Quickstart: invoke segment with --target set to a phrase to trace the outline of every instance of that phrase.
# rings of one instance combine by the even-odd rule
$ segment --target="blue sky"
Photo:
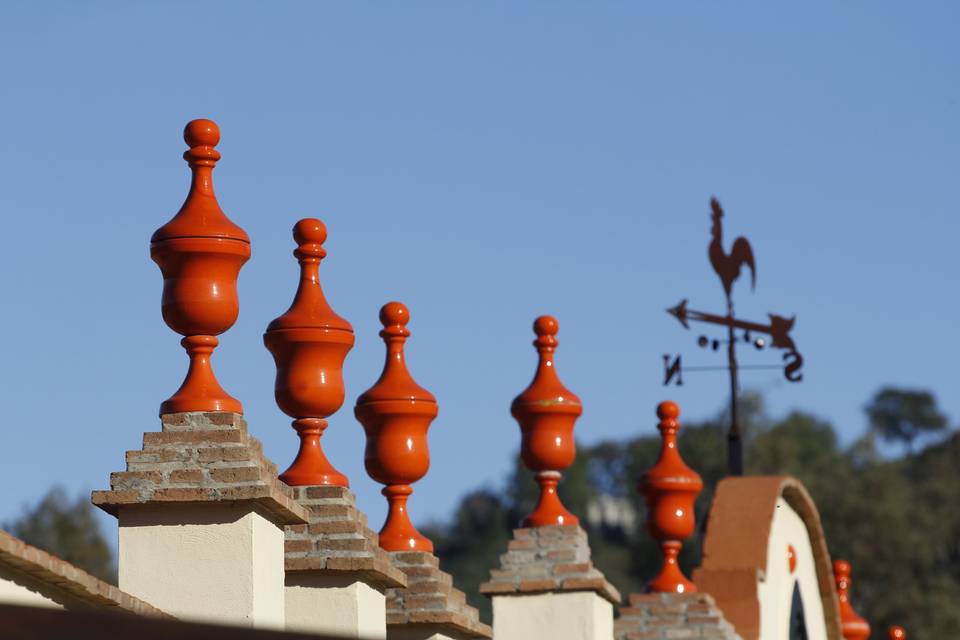
[[[293,459],[296,436],[272,399],[274,365],[260,338],[268,322],[288,308],[297,280],[290,228],[299,217],[320,216],[330,228],[322,279],[331,305],[354,325],[358,342],[346,361],[347,401],[323,438],[328,455],[349,478],[374,523],[385,513],[378,487],[363,473],[363,431],[352,415],[353,402],[378,376],[383,360],[376,312],[386,300],[401,299],[412,311],[408,360],[416,379],[438,397],[440,413],[431,430],[432,470],[417,486],[410,508],[416,522],[447,515],[463,493],[477,486],[500,487],[519,445],[519,432],[507,409],[534,371],[531,320],[546,312],[560,318],[558,371],[586,405],[576,433],[584,443],[653,432],[655,404],[671,396],[690,419],[714,415],[726,401],[723,373],[690,374],[683,388],[663,389],[661,354],[681,351],[689,364],[717,364],[664,310],[686,296],[694,309],[722,310],[723,291],[706,258],[711,194],[727,208],[726,236],[748,235],[757,256],[757,292],[739,284],[738,312],[761,320],[768,311],[799,317],[793,334],[806,359],[803,384],[788,385],[777,372],[749,372],[745,386],[763,391],[774,414],[802,407],[833,421],[847,443],[864,430],[863,404],[881,384],[933,389],[956,424],[960,412],[956,381],[960,303],[956,286],[960,128],[960,12],[956,3],[808,3],[790,6],[742,2],[615,3],[7,2],[0,6],[0,105],[5,153],[0,156],[0,267],[4,462],[0,467],[0,519],[10,517],[56,482],[75,491],[105,487],[128,449],[139,449],[142,431],[158,429],[157,405],[177,388],[185,371],[186,357],[159,314],[160,273],[147,254],[150,234],[176,212],[189,185],[180,130],[193,117],[213,117],[223,129],[215,187],[225,212],[252,236],[253,257],[240,276],[241,316],[214,356],[222,386],[243,402],[252,430],[282,469]],[[777,353],[743,355],[744,363],[776,363]]]

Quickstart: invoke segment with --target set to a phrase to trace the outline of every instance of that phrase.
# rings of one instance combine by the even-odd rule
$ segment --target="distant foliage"
[[[960,511],[953,506],[960,503],[960,435],[954,433],[941,442],[893,461],[880,458],[872,442],[877,433],[872,412],[868,409],[871,431],[847,448],[841,448],[832,425],[812,415],[798,411],[776,421],[766,416],[758,396],[747,396],[740,407],[746,430],[746,466],[750,475],[793,475],[804,483],[817,503],[833,557],[848,559],[854,566],[853,602],[860,614],[869,619],[878,635],[891,624],[901,624],[916,638],[960,638]],[[578,460],[565,475],[560,490],[565,504],[580,517],[590,536],[594,562],[623,593],[638,592],[659,568],[660,557],[654,540],[644,531],[645,507],[635,488],[636,480],[658,458],[659,440],[653,419],[634,428],[642,437],[578,447]],[[443,563],[489,622],[489,599],[476,594],[476,586],[487,579],[509,539],[510,531],[532,508],[537,494],[533,479],[518,460],[505,492],[480,491],[466,496],[453,522],[429,530]],[[680,561],[689,576],[700,561],[701,537],[714,486],[725,474],[725,413],[710,421],[683,424],[679,444],[684,460],[702,476],[706,487],[696,504],[698,532],[685,543]],[[883,406],[889,424],[912,425],[937,423],[929,417],[941,415],[931,394],[887,389],[880,392],[868,407]],[[924,432],[910,425],[902,433]]]
[[[871,430],[885,440],[904,443],[908,449],[912,451],[914,439],[941,431],[947,427],[947,417],[939,411],[935,398],[930,392],[884,388],[877,393],[866,408]]]
[[[82,494],[74,500],[70,500],[62,486],[54,486],[36,506],[25,509],[21,517],[10,523],[4,523],[2,528],[26,542],[61,558],[108,582],[116,583],[116,569],[112,551],[99,526],[88,497]]]

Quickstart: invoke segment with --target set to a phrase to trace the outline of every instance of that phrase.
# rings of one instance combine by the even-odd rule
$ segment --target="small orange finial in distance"
[[[320,219],[308,218],[297,221],[292,234],[298,246],[293,252],[300,265],[300,280],[294,300],[288,311],[270,323],[263,337],[265,345],[273,356],[276,364],[275,396],[278,406],[289,416],[295,418],[292,424],[300,439],[300,446],[294,463],[279,477],[288,485],[297,486],[331,485],[349,487],[349,479],[333,467],[321,447],[321,437],[328,425],[327,418],[342,407],[345,395],[342,371],[345,358],[355,342],[352,326],[332,310],[324,295],[319,278],[319,265],[327,253],[322,245],[327,239],[327,229]]]
[[[381,491],[389,503],[388,517],[379,535],[380,546],[388,551],[433,551],[433,543],[413,527],[407,509],[407,501],[413,490],[411,486],[428,472],[430,462],[427,437],[428,428],[438,413],[438,406],[433,395],[416,383],[408,371],[405,360],[404,345],[411,333],[406,326],[409,321],[409,310],[401,302],[389,302],[381,308],[379,316],[383,327],[379,334],[386,344],[386,358],[384,368],[378,381],[357,399],[355,414],[366,432],[365,468],[374,480],[387,486]]]
[[[228,219],[219,206],[213,189],[212,172],[221,155],[213,148],[220,140],[219,128],[212,120],[193,120],[184,128],[184,139],[190,147],[184,154],[192,173],[192,182],[187,198],[176,215],[151,237],[151,256],[163,273],[162,315],[168,326],[185,337],[181,342],[190,359],[190,368],[179,390],[160,406],[160,414],[200,411],[243,413],[241,404],[222,389],[215,377],[210,362],[211,355],[218,342],[216,336],[228,330],[236,321],[239,311],[237,280],[241,268],[250,256],[249,238],[243,230]]]
[[[888,640],[907,640],[907,634],[904,628],[899,626],[894,625],[888,628]]]
[[[533,343],[539,355],[538,366],[533,380],[526,390],[514,399],[510,411],[520,425],[522,438],[521,456],[526,466],[535,472],[540,489],[539,501],[534,511],[522,521],[524,527],[579,524],[578,518],[567,510],[561,502],[557,493],[561,472],[573,463],[576,453],[573,432],[576,421],[583,411],[580,399],[560,382],[555,369],[554,353],[558,345],[557,334],[559,327],[558,321],[551,315],[541,315],[534,321],[533,328],[537,338]]]
[[[677,448],[677,434],[680,428],[679,421],[680,407],[672,401],[666,401],[659,404],[657,408],[662,444],[658,462],[642,476],[639,483],[639,490],[644,497],[648,508],[648,529],[655,539],[660,540],[663,556],[663,565],[660,572],[648,585],[648,591],[656,593],[675,592],[679,593],[696,592],[696,586],[684,576],[679,567],[677,559],[683,540],[691,535],[695,527],[694,503],[703,486],[700,476],[684,463]]]
[[[851,574],[851,566],[847,561],[838,559],[833,564],[834,575],[840,608],[841,626],[843,636],[845,640],[868,640],[870,633],[870,626],[866,620],[859,616],[853,608],[849,600],[849,591],[852,583]]]

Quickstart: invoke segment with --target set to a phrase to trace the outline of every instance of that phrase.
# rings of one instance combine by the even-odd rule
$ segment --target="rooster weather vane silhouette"
[[[722,229],[723,210],[716,198],[711,198],[711,241],[707,250],[711,264],[721,281],[726,298],[727,308],[726,316],[687,309],[687,299],[666,310],[688,330],[691,321],[727,327],[726,340],[711,339],[704,335],[698,336],[697,345],[717,352],[722,344],[726,344],[728,362],[726,366],[709,366],[683,367],[680,354],[671,357],[668,353],[663,356],[665,387],[671,384],[682,385],[684,371],[728,370],[730,380],[730,412],[731,422],[728,434],[728,474],[743,475],[743,455],[741,431],[738,421],[737,400],[739,389],[739,370],[744,369],[781,369],[788,382],[801,382],[803,359],[789,334],[795,323],[795,316],[790,318],[769,314],[769,324],[764,324],[740,319],[735,316],[732,296],[733,286],[740,278],[745,267],[749,269],[752,291],[756,283],[756,263],[751,245],[745,237],[739,237],[734,240],[730,252],[726,253],[723,246]],[[783,350],[783,365],[738,365],[736,347],[739,339],[759,350],[769,347]],[[762,336],[769,336],[769,342]]]

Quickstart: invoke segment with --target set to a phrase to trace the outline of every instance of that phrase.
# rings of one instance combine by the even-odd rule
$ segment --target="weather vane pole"
[[[802,378],[801,370],[803,360],[789,334],[796,319],[769,314],[770,322],[765,324],[738,319],[735,315],[732,295],[733,285],[739,278],[744,267],[750,268],[752,290],[756,286],[756,266],[752,248],[744,236],[736,238],[728,254],[723,248],[722,227],[723,210],[716,198],[711,198],[712,215],[711,240],[708,250],[709,259],[723,286],[727,308],[726,315],[711,314],[687,309],[687,299],[667,310],[688,329],[691,321],[727,327],[727,366],[683,367],[680,355],[664,355],[665,386],[675,380],[675,384],[682,385],[682,371],[728,370],[730,386],[730,425],[728,433],[728,474],[733,475],[744,475],[743,439],[738,416],[739,372],[741,368],[736,357],[737,331],[742,331],[743,342],[752,343],[759,351],[768,345],[762,337],[753,338],[751,334],[765,334],[770,336],[770,347],[784,350],[782,366],[785,378],[791,382],[799,382]],[[700,335],[697,343],[701,348],[711,347],[716,352],[723,341]],[[781,365],[751,365],[751,369],[781,368]]]

